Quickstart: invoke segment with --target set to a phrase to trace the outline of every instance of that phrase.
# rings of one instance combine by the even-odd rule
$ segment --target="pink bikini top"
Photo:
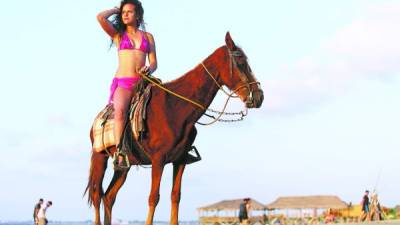
[[[147,40],[144,36],[143,32],[141,32],[141,43],[139,48],[135,48],[135,47],[128,35],[127,32],[124,32],[119,45],[119,49],[117,50],[124,50],[126,49],[137,50],[141,51],[145,53],[148,53],[150,49],[149,48],[149,44]]]

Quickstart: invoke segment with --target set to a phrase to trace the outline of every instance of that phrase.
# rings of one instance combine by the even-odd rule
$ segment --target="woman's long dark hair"
[[[137,28],[140,28],[145,31],[145,25],[143,17],[144,17],[144,10],[142,6],[142,3],[138,0],[122,0],[119,7],[120,11],[119,13],[114,16],[111,20],[111,21],[119,36],[121,38],[123,34],[126,30],[127,28],[126,24],[123,23],[122,18],[122,10],[124,5],[128,4],[132,4],[135,6],[135,10],[136,22]],[[111,46],[112,45],[114,41],[112,38],[111,42]]]

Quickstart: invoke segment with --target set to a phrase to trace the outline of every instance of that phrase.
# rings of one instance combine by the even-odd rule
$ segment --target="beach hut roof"
[[[202,211],[224,210],[239,210],[239,207],[243,200],[243,197],[242,199],[226,200],[225,200],[209,205],[198,208],[197,210]],[[265,205],[262,204],[254,199],[250,198],[250,209],[253,210],[263,210],[265,209]]]
[[[280,197],[276,200],[270,204],[266,205],[266,208],[271,209],[309,209],[318,208],[322,209],[327,208],[346,208],[347,204],[338,197],[330,195],[317,195],[315,196],[298,196],[284,197]]]

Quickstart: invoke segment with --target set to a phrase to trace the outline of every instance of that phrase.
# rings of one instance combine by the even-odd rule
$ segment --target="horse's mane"
[[[184,81],[184,80],[189,78],[189,76],[195,72],[200,66],[201,64],[199,63],[190,70],[185,73],[181,76],[177,77],[177,78],[170,81],[164,82],[163,85],[167,88],[173,89],[177,87],[175,86],[178,85]],[[201,61],[203,62],[207,61],[209,59],[214,56],[214,54],[218,52],[219,50],[224,48],[225,46],[225,45],[216,49],[213,53],[208,56],[203,60]]]
[[[186,72],[186,73],[181,76],[178,77],[174,79],[163,83],[163,87],[164,86],[167,88],[173,88],[175,85],[180,83],[186,79],[187,79],[188,75],[193,73],[199,66],[199,64],[198,64],[190,70]]]

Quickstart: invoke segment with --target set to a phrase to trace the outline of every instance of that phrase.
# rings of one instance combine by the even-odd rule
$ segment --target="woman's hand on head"
[[[101,26],[104,31],[112,38],[114,38],[117,33],[117,31],[112,23],[107,19],[111,16],[120,12],[120,9],[116,7],[115,8],[103,11],[97,14],[97,19]]]

